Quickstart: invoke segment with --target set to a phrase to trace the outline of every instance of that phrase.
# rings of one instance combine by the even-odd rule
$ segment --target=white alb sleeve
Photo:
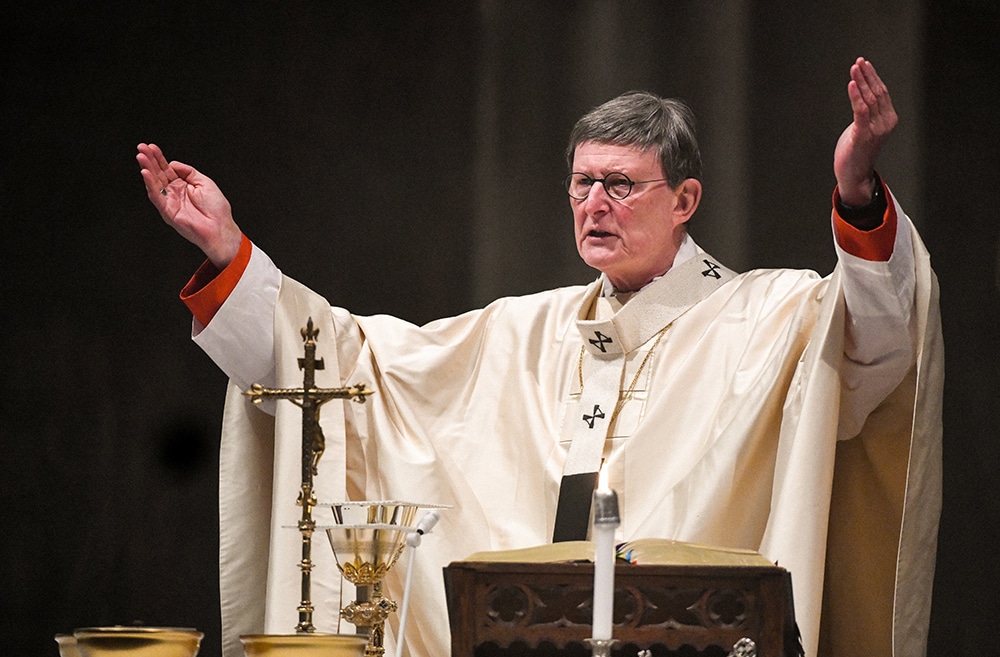
[[[255,383],[273,387],[275,376],[274,347],[274,313],[282,278],[281,272],[264,252],[254,245],[248,265],[234,289],[207,326],[202,326],[197,320],[193,320],[192,339],[243,391]]]

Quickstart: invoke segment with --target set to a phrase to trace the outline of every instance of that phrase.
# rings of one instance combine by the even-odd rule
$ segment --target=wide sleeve
[[[915,339],[913,319],[915,281],[914,254],[911,223],[891,193],[888,211],[896,224],[891,256],[886,260],[872,260],[849,253],[837,239],[836,247],[846,310],[844,350],[841,372],[842,389],[839,439],[847,439],[856,435],[867,417],[899,384],[913,365],[915,356]]]
[[[937,282],[928,254],[917,232],[910,226],[915,282],[912,309],[914,356],[899,385],[878,403],[851,438],[837,444],[827,551],[822,638],[819,654],[841,655],[864,654],[904,657],[926,654],[942,486],[941,461],[943,429],[941,416],[944,364]],[[853,374],[858,375],[864,370],[858,365]]]

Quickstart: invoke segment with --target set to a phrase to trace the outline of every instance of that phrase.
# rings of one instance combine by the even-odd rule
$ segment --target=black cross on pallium
[[[708,267],[708,269],[700,273],[705,277],[711,276],[717,279],[721,279],[721,275],[719,272],[719,265],[707,260],[708,259],[703,259],[703,261]]]
[[[596,347],[603,353],[606,353],[605,345],[614,343],[611,337],[603,335],[600,331],[595,331],[595,339],[590,339],[589,342]]]
[[[595,405],[592,415],[583,414],[583,420],[588,424],[588,428],[593,429],[596,419],[601,419],[605,418],[604,412],[600,409],[599,405]]]

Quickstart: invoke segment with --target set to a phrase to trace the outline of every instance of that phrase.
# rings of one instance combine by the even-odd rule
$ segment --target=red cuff
[[[852,255],[868,261],[884,262],[889,260],[893,252],[898,220],[895,206],[887,189],[883,184],[883,192],[888,202],[882,225],[867,231],[856,228],[843,219],[836,210],[839,200],[839,190],[834,190],[834,205],[833,218],[834,233],[838,244],[843,250]]]
[[[238,253],[225,269],[220,272],[211,262],[206,260],[198,269],[180,293],[180,298],[202,326],[207,326],[231,293],[242,276],[249,262],[252,251],[252,242],[243,234]]]

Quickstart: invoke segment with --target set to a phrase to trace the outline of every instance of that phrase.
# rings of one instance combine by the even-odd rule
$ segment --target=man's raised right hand
[[[190,166],[176,161],[167,162],[160,148],[154,144],[143,144],[137,146],[137,156],[148,197],[165,222],[172,227],[187,240],[198,246],[210,261],[220,270],[224,269],[237,254],[243,235],[233,219],[230,204],[216,184],[209,178]]]

